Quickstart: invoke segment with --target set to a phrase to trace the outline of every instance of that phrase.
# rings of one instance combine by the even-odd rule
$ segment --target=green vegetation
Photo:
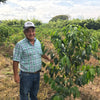
[[[4,3],[8,0],[0,0],[0,2]]]
[[[42,23],[41,21],[35,20],[36,19],[31,20],[36,26],[36,37],[41,41],[42,45],[43,52],[51,57],[51,59],[54,59],[54,64],[50,64],[43,62],[43,66],[47,71],[48,73],[44,72],[44,81],[51,86],[52,89],[57,92],[50,98],[53,100],[63,100],[68,96],[70,97],[72,94],[74,98],[81,96],[79,91],[78,86],[82,86],[89,83],[91,80],[92,82],[95,77],[95,76],[100,75],[100,64],[99,64],[95,66],[91,65],[86,65],[84,60],[88,60],[87,61],[93,56],[98,60],[100,60],[100,55],[97,54],[100,49],[100,19],[94,20],[95,19],[78,20],[80,19],[66,20],[59,20],[59,17],[58,20],[54,21],[50,20],[49,23]],[[4,45],[7,47],[14,47],[15,44],[19,41],[24,38],[23,29],[23,25],[25,21],[26,20],[5,20],[0,22],[0,46]],[[8,72],[7,75],[11,75],[13,73]],[[50,47],[50,42],[52,45],[52,47]],[[49,44],[45,43],[49,41]]]
[[[56,21],[51,21],[48,23],[43,23],[40,21],[33,19],[34,20],[30,20],[35,24],[37,28],[36,27],[37,38],[39,38],[41,40],[45,39],[45,37],[48,38],[46,37],[50,37],[50,33],[52,33],[56,31],[60,32],[64,29],[63,28],[70,24],[71,25],[78,25],[84,27],[88,27],[86,28],[90,29],[92,30],[88,30],[92,33],[90,34],[96,36],[100,41],[99,37],[100,39],[100,19],[95,20],[91,19],[83,20],[76,19],[70,20],[58,20],[55,22]],[[17,44],[15,43],[24,37],[23,32],[23,25],[25,21],[26,20],[18,20],[14,19],[16,20],[5,20],[1,21],[0,26],[0,42],[3,42],[8,41],[5,43],[9,42],[13,44]]]
[[[55,100],[56,97],[59,98],[57,97],[61,98],[60,95],[64,98],[65,98],[68,96],[74,95],[72,96],[75,98],[80,96],[80,94],[78,88],[78,86],[82,86],[86,84],[87,84],[94,79],[96,75],[99,75],[100,71],[100,70],[99,66],[93,67],[94,66],[85,65],[84,62],[85,60],[89,60],[91,55],[92,55],[92,52],[97,52],[98,50],[98,39],[97,41],[95,37],[93,37],[87,28],[82,28],[81,26],[71,25],[66,26],[68,27],[63,27],[62,33],[57,32],[51,33],[51,40],[54,45],[55,49],[57,53],[55,57],[55,54],[51,52],[50,52],[47,54],[51,56],[51,59],[54,59],[54,64],[47,65],[46,69],[49,71],[49,74],[47,73],[44,74],[44,78],[45,82],[50,84],[51,88],[56,91],[56,94],[54,94],[54,98],[51,99],[54,100]],[[46,52],[48,50],[43,49],[46,54]],[[58,99],[61,100],[65,100],[63,99]],[[43,65],[45,65],[44,62]],[[57,56],[59,57],[56,57]]]
[[[69,18],[69,16],[67,15],[60,15],[53,17],[49,22],[51,21],[56,22],[57,22],[57,20],[63,21],[61,20],[68,20]]]

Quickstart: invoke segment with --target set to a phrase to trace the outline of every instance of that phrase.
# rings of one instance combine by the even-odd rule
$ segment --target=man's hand
[[[51,59],[49,59],[46,55],[42,55],[43,58],[51,62],[52,63],[55,61]]]
[[[53,63],[55,61],[51,59],[50,62]]]
[[[18,83],[20,82],[20,78],[18,74],[14,75],[14,80],[17,84]]]

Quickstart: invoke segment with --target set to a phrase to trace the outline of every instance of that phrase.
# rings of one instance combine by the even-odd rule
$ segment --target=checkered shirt
[[[20,70],[26,72],[35,72],[41,69],[41,56],[43,53],[42,52],[41,45],[38,39],[35,38],[35,41],[33,46],[26,37],[25,39],[24,37],[24,39],[18,42],[15,47],[13,53],[13,61],[18,61],[20,64]]]

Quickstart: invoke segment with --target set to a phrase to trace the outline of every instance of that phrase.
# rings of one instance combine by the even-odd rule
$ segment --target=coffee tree
[[[51,100],[64,100],[68,95],[70,98],[72,94],[74,98],[81,96],[79,91],[78,86],[82,86],[89,83],[91,80],[92,82],[95,76],[100,74],[100,70],[99,66],[95,66],[95,67],[87,65],[85,65],[84,61],[87,60],[89,60],[92,53],[97,51],[98,47],[98,41],[93,37],[91,37],[91,35],[87,29],[83,29],[82,27],[78,26],[68,25],[68,26],[63,28],[62,32],[55,32],[51,34],[51,40],[54,45],[56,53],[57,54],[51,53],[53,52],[48,52],[47,51],[45,48],[45,46],[42,46],[42,48],[45,55],[46,52],[48,53],[46,54],[51,56],[51,59],[54,59],[54,64],[50,63],[50,64],[46,66],[47,71],[48,72],[44,74],[44,80],[45,82],[50,84],[51,88],[57,92],[52,96]],[[43,66],[47,65],[44,62],[43,61]]]

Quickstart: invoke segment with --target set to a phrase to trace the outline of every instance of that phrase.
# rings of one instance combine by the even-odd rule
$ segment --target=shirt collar
[[[28,39],[26,37],[25,39],[27,43],[28,41],[28,44],[32,45]],[[34,39],[34,42],[36,42],[36,36]]]

